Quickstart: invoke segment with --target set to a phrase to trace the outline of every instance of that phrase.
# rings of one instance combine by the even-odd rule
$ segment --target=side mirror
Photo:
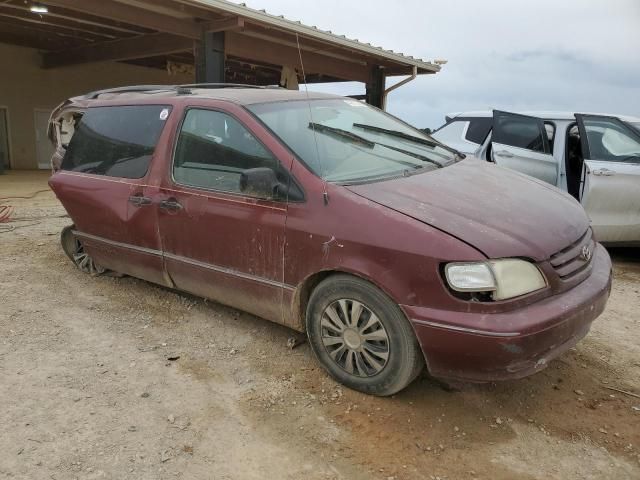
[[[270,200],[275,198],[278,192],[279,183],[275,173],[271,168],[261,167],[244,170],[241,174],[239,182],[239,190],[244,194],[256,197]]]

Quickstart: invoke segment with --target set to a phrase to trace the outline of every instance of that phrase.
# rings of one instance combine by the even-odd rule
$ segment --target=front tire
[[[381,396],[392,395],[403,389],[413,381],[424,366],[424,359],[412,328],[400,308],[385,294],[369,283],[356,277],[341,274],[332,276],[322,281],[313,292],[307,306],[306,325],[310,344],[318,360],[333,378],[350,388],[364,393]]]

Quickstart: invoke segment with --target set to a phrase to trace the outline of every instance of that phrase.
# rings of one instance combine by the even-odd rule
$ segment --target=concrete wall
[[[34,109],[52,109],[67,98],[103,88],[137,84],[164,84],[193,83],[194,79],[190,76],[182,75],[169,75],[164,71],[112,62],[106,62],[49,70],[39,69],[39,57],[36,50],[8,45],[0,43],[0,107],[8,107],[11,167],[15,169],[37,169],[35,138]]]

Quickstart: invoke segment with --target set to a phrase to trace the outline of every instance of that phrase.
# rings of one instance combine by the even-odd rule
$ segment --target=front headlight
[[[491,292],[491,298],[496,301],[517,297],[543,288],[547,285],[546,279],[536,265],[528,261],[517,259],[503,259],[484,262],[464,263],[450,263],[446,265],[445,270],[446,280],[452,289],[461,292]]]

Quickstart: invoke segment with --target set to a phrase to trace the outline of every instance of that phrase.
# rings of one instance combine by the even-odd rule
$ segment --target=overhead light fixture
[[[39,4],[34,4],[30,7],[30,11],[33,13],[42,14],[46,14],[49,12],[47,6]]]

